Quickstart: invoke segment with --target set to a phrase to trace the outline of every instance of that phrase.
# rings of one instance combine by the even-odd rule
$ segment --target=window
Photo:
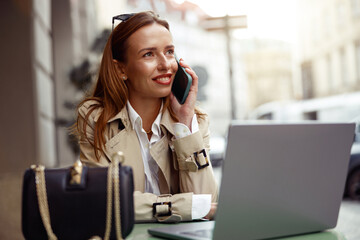
[[[345,23],[346,11],[344,2],[338,2],[336,10],[337,12],[337,19],[338,27],[343,27]]]
[[[327,37],[331,35],[332,28],[331,21],[332,20],[330,15],[329,10],[325,10],[323,16],[322,21],[323,19],[323,26],[324,36]]]
[[[356,79],[359,84],[360,80],[360,40],[356,42],[355,48],[355,52],[356,56],[355,55],[356,67]]]
[[[273,119],[273,115],[270,111],[269,113],[265,113],[265,114],[259,116],[258,119],[263,120],[272,120]]]
[[[326,72],[327,80],[329,88],[329,92],[332,93],[335,89],[335,85],[333,76],[332,59],[331,55],[329,53],[326,58]]]
[[[351,6],[352,16],[355,17],[359,17],[360,15],[360,0],[351,0]]]
[[[316,120],[318,119],[317,112],[315,111],[311,111],[313,112],[304,112],[303,115],[303,119],[306,120]]]
[[[340,51],[340,64],[341,70],[340,68],[341,74],[341,82],[345,87],[347,86],[349,82],[349,78],[347,65],[346,52],[344,48],[341,48]]]
[[[303,98],[305,99],[309,99],[314,97],[313,91],[314,93],[313,84],[313,79],[312,66],[311,62],[304,62],[301,66],[301,73],[303,92]]]

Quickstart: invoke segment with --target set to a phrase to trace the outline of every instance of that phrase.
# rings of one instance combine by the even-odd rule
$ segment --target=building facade
[[[21,228],[21,201],[22,179],[24,171],[32,164],[42,164],[48,167],[58,167],[72,164],[77,156],[69,141],[69,128],[74,118],[74,110],[73,105],[77,100],[77,96],[79,91],[71,81],[70,74],[73,68],[82,63],[88,54],[91,45],[97,33],[96,24],[95,1],[80,0],[76,1],[68,0],[61,1],[41,0],[5,0],[0,2],[0,10],[2,18],[0,22],[1,40],[0,48],[2,52],[0,78],[1,83],[0,92],[0,104],[2,111],[0,129],[0,185],[2,192],[0,199],[0,225],[0,239],[22,239]]]
[[[360,6],[360,0],[320,0],[316,1],[306,0],[297,1],[298,7],[297,11],[298,15],[298,43],[295,61],[300,77],[296,77],[295,85],[301,90],[300,95],[297,91],[299,101],[279,102],[271,103],[264,105],[252,112],[252,118],[264,118],[282,120],[305,120],[338,121],[356,121],[360,115]]]
[[[243,60],[247,82],[248,104],[248,112],[266,103],[274,101],[288,101],[294,98],[293,83],[293,68],[292,70],[293,59],[290,44],[279,40],[265,39],[253,39],[249,40],[243,40],[241,44],[248,46],[243,54]]]
[[[316,1],[306,0],[298,1],[299,22],[299,51],[298,53],[302,79],[303,95],[304,99],[316,98],[352,92],[360,91],[360,0],[322,0]]]

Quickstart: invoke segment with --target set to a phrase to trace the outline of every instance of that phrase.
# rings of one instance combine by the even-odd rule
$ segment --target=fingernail
[[[181,57],[179,61],[184,61]]]

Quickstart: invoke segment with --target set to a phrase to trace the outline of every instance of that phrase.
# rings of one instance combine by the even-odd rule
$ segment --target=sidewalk
[[[334,229],[344,234],[347,240],[356,240],[360,239],[360,201],[353,201],[348,199],[344,199],[342,202],[340,209],[338,223],[336,228]]]

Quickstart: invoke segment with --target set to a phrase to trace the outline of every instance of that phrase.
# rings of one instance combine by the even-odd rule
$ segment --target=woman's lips
[[[163,74],[165,75],[160,75],[152,79],[159,84],[165,85],[169,85],[171,82],[171,78],[172,74]]]

